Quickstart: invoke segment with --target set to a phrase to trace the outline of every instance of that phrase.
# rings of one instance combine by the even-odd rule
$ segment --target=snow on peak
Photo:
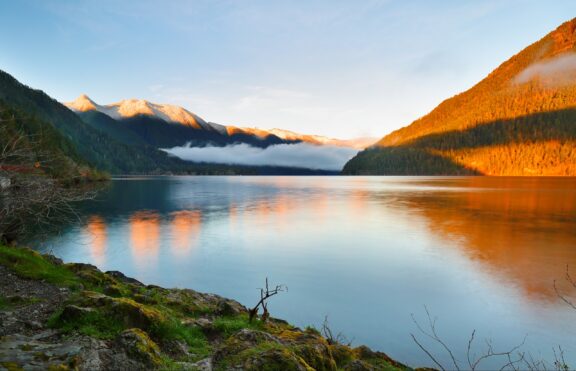
[[[173,122],[197,128],[205,128],[209,126],[201,118],[181,107],[167,104],[157,104],[141,99],[128,99],[115,103],[107,105],[98,105],[87,96],[83,94],[74,101],[69,103],[64,104],[75,111],[84,112],[94,110],[101,112],[115,119],[120,119],[133,117],[139,115],[143,115],[155,117],[163,120],[167,122]]]
[[[206,122],[201,118],[181,107],[167,104],[158,104],[140,99],[127,99],[116,103],[105,105],[98,105],[85,94],[81,94],[75,101],[64,104],[69,108],[77,112],[97,111],[107,115],[116,120],[142,115],[154,117],[170,123],[177,123],[195,128],[215,131],[228,136],[239,134],[249,135],[264,139],[272,134],[287,141],[299,141],[319,145],[328,145],[363,149],[377,141],[373,138],[363,138],[344,140],[315,135],[307,135],[281,129],[268,129],[227,126]]]
[[[64,104],[73,110],[83,112],[97,109],[97,105],[85,94],[81,94],[77,99],[72,102],[66,103]]]

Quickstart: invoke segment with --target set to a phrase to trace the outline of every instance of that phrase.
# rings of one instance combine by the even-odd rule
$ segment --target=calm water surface
[[[59,236],[39,243],[40,249],[53,252],[67,261],[91,262],[103,270],[119,270],[142,281],[170,287],[186,287],[234,298],[246,305],[254,305],[264,278],[289,286],[289,291],[273,298],[269,306],[273,316],[287,319],[298,326],[319,325],[327,314],[335,331],[341,331],[356,344],[367,344],[411,365],[432,365],[410,339],[410,332],[418,333],[410,314],[422,321],[426,320],[424,306],[437,318],[437,330],[456,352],[463,352],[472,329],[477,329],[477,339],[491,338],[497,347],[507,348],[527,340],[523,349],[537,357],[552,358],[552,347],[562,344],[571,365],[576,365],[576,312],[560,301],[553,290],[553,280],[558,280],[560,290],[567,290],[563,277],[568,263],[576,276],[576,178],[392,177],[157,177],[116,179],[99,200],[82,206],[85,222],[70,226]]]

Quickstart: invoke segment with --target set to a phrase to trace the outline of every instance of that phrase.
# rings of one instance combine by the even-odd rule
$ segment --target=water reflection
[[[129,217],[130,237],[130,246],[135,263],[139,266],[155,264],[160,246],[160,217],[158,213],[153,211],[137,211]]]
[[[181,210],[171,214],[172,219],[171,224],[172,246],[174,254],[180,256],[187,255],[194,246],[198,243],[200,230],[201,230],[201,213],[197,210]]]
[[[414,193],[404,194],[402,207],[407,206],[427,219],[429,231],[443,239],[447,246],[455,246],[485,268],[492,274],[505,275],[508,282],[513,282],[523,289],[524,294],[532,299],[557,300],[552,284],[555,279],[559,280],[560,287],[567,285],[562,279],[566,264],[576,263],[576,233],[573,222],[576,217],[576,192],[572,191],[566,192],[548,179],[534,179],[522,182],[515,178],[505,179],[470,178],[466,183],[471,190],[466,192],[443,191],[432,194],[422,193]],[[440,183],[445,186],[455,185],[453,180]],[[460,187],[463,182],[456,182]]]
[[[88,221],[81,226],[88,248],[78,245],[78,228],[72,228],[46,246],[67,261],[83,261],[93,263],[105,270],[120,270],[145,282],[168,286],[188,287],[232,297],[250,306],[263,277],[269,276],[275,281],[290,284],[290,293],[274,300],[274,313],[299,325],[319,324],[327,313],[338,331],[414,365],[426,365],[426,357],[413,348],[407,334],[414,330],[410,315],[425,304],[443,319],[442,330],[453,344],[466,344],[460,339],[475,327],[506,345],[517,344],[528,333],[532,334],[532,350],[547,350],[558,344],[570,345],[576,332],[573,312],[555,296],[552,283],[555,278],[561,286],[566,263],[576,268],[576,179],[530,178],[316,177],[169,177],[115,181],[101,200],[83,206]]]
[[[88,218],[84,231],[88,245],[89,244],[91,256],[95,263],[102,266],[106,261],[107,231],[106,224],[103,218],[97,215],[93,215]]]

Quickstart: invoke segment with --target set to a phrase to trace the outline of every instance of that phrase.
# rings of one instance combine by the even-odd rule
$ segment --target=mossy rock
[[[124,274],[118,271],[107,271],[106,274],[111,277],[115,279],[117,281],[126,284],[133,285],[139,287],[144,287],[144,284],[137,280],[133,278],[125,276]]]
[[[214,365],[216,370],[238,369],[247,370],[313,370],[310,366],[287,346],[283,345],[279,339],[268,333],[247,329],[243,329],[230,337],[224,343],[216,352],[213,357]]]
[[[355,355],[353,351],[350,347],[344,345],[338,344],[334,344],[329,346],[330,347],[333,358],[338,366],[342,366],[348,363],[354,359]]]
[[[112,298],[111,303],[106,308],[110,315],[119,320],[127,327],[132,327],[146,330],[157,324],[165,321],[164,315],[156,309],[137,302],[131,299],[125,298]]]
[[[312,344],[297,345],[292,347],[294,353],[306,361],[307,364],[318,371],[335,371],[337,367],[336,363],[332,356],[330,349],[327,344],[320,343]]]
[[[374,371],[379,370],[367,362],[360,360],[353,360],[347,364],[343,367],[342,368],[343,371]]]
[[[115,284],[110,284],[106,286],[105,286],[103,291],[106,295],[115,297],[128,296],[131,294],[130,290],[122,285],[114,283]]]
[[[97,287],[109,285],[117,283],[112,277],[102,272],[96,267],[90,264],[78,263],[69,263],[64,266],[76,274],[76,276],[86,283]]]
[[[290,345],[291,349],[300,357],[304,359],[308,365],[319,371],[332,371],[337,369],[335,361],[332,354],[331,349],[327,341],[322,337],[316,333],[310,331],[304,332],[293,329],[287,329],[281,332],[276,336],[284,343]]]
[[[123,348],[130,357],[137,360],[150,368],[157,368],[163,363],[161,356],[160,350],[158,346],[148,335],[148,334],[140,329],[134,328],[123,331],[117,338],[116,343],[119,347]]]
[[[67,305],[63,310],[60,316],[60,320],[67,322],[77,321],[90,315],[95,312],[95,308],[87,308],[81,307],[74,305]]]
[[[244,358],[240,364],[242,370],[267,371],[283,370],[284,371],[314,371],[315,369],[306,364],[306,362],[288,349],[287,347],[283,349],[271,349],[260,352],[246,352],[248,355]]]
[[[394,360],[384,353],[372,350],[366,346],[359,346],[359,347],[352,349],[357,358],[366,362],[373,366],[375,366],[379,369],[391,369],[390,365],[397,369],[409,369],[407,366]]]

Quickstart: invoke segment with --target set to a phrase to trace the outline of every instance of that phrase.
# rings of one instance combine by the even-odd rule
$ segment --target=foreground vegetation
[[[56,369],[154,369],[227,370],[234,369],[257,370],[405,370],[410,368],[391,359],[383,353],[375,352],[364,346],[354,348],[324,337],[315,328],[299,329],[284,321],[271,318],[265,322],[258,318],[250,322],[248,310],[237,302],[210,294],[203,294],[187,289],[167,289],[151,285],[145,285],[118,272],[103,273],[93,266],[85,264],[64,264],[53,256],[43,255],[28,249],[0,246],[0,268],[7,270],[14,277],[0,285],[0,314],[5,323],[17,325],[4,327],[0,344],[0,363],[4,368],[16,370],[31,366]],[[35,310],[35,326],[25,325],[30,319],[10,320],[10,316],[26,315],[29,310]],[[42,295],[34,296],[34,285]],[[60,294],[43,294],[53,290]],[[53,300],[48,306],[46,300]]]

